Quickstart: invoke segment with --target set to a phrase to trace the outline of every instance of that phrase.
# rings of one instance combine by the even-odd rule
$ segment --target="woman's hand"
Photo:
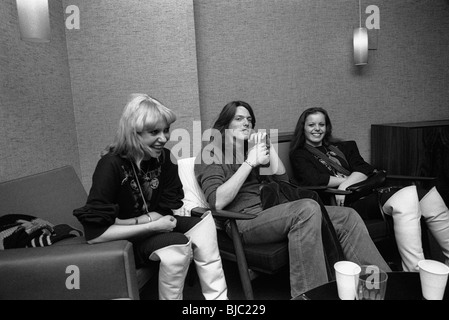
[[[346,189],[349,185],[347,183],[347,177],[342,175],[343,176],[337,178],[340,179],[341,179],[342,182],[339,184],[338,189],[341,190],[346,191]],[[345,195],[337,195],[339,194],[335,195],[336,201],[336,205],[339,206],[344,206],[345,199]]]
[[[336,201],[336,205],[339,206],[344,206],[345,196],[346,195],[335,195]]]
[[[152,230],[152,231],[165,232],[171,232],[176,227],[177,223],[177,222],[176,218],[170,215],[166,215],[149,224],[146,225],[151,226]]]
[[[151,221],[147,214],[144,214],[137,217],[125,219],[121,219],[117,218],[115,220],[115,224],[118,225],[135,225],[144,224],[155,221],[163,217],[162,215],[156,212],[153,212],[149,213],[150,217],[151,217]]]
[[[349,177],[343,176],[345,178],[342,178],[343,181],[339,184],[338,189],[341,190],[345,190],[350,186],[361,181],[367,180],[367,176],[364,174],[356,171],[352,173]],[[344,204],[345,199],[345,195],[336,195],[336,201],[338,206],[343,206]]]
[[[153,211],[149,213],[149,214],[151,218],[151,222],[152,222],[153,222],[161,218],[162,217],[164,216],[160,214],[157,212]],[[144,217],[143,221],[148,222],[150,222],[150,221],[148,221],[148,215],[144,215]]]

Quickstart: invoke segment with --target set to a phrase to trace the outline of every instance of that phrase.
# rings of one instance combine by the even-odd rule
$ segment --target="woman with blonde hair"
[[[88,243],[97,243],[123,239],[130,240],[133,244],[137,268],[159,262],[159,299],[182,299],[184,283],[192,257],[195,263],[203,294],[206,299],[227,299],[227,288],[217,244],[215,224],[210,214],[202,218],[178,216],[174,216],[175,211],[183,206],[183,191],[176,164],[172,163],[169,150],[164,147],[169,138],[171,125],[176,119],[175,114],[157,100],[145,94],[133,94],[122,114],[114,142],[107,147],[97,165],[93,176],[91,189],[85,206],[73,212],[83,225]]]

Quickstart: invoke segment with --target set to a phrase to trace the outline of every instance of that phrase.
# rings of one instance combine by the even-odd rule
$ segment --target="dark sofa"
[[[131,242],[123,240],[91,245],[86,243],[84,237],[76,237],[63,240],[47,247],[0,250],[0,300],[35,299],[139,299],[139,291],[154,274],[155,270],[144,268],[136,270]],[[82,227],[73,214],[73,210],[85,204],[87,195],[73,167],[66,166],[57,169],[5,182],[0,183],[0,216],[8,214],[22,214],[35,216],[48,221],[53,224],[67,224],[82,231]]]

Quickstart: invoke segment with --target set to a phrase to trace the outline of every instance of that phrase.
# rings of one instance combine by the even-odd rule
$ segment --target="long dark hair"
[[[246,108],[250,114],[252,119],[251,124],[252,122],[252,128],[255,128],[256,120],[252,107],[247,103],[243,101],[232,101],[225,105],[221,111],[219,115],[212,128],[220,131],[223,137],[227,128],[228,130],[229,125],[233,120],[239,106]]]
[[[334,141],[332,134],[332,126],[330,118],[327,111],[325,109],[318,107],[307,108],[299,117],[293,136],[293,137],[290,143],[290,154],[296,150],[304,147],[306,141],[304,133],[304,129],[306,120],[309,115],[317,113],[321,113],[324,115],[326,124],[326,131],[325,135],[323,139],[323,144],[327,146]]]
[[[253,130],[255,128],[256,120],[254,112],[251,106],[247,103],[243,101],[237,101],[233,101],[226,104],[222,109],[218,117],[213,124],[212,129],[220,132],[221,136],[221,149],[224,153],[226,151],[225,144],[226,137],[225,136],[226,129],[228,129],[230,124],[233,120],[237,111],[237,108],[241,106],[248,110],[251,117],[251,122]],[[210,144],[217,143],[216,140],[214,143],[214,135],[211,135],[210,140]],[[244,148],[245,154],[248,147],[248,143],[246,140],[244,143]]]

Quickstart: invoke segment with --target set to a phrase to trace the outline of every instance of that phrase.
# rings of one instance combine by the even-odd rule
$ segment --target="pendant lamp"
[[[354,61],[355,65],[360,66],[368,64],[368,35],[367,28],[361,26],[361,0],[359,0],[359,27],[354,29],[353,36],[354,57]]]
[[[25,41],[38,42],[50,42],[50,24],[48,0],[16,0],[18,13],[19,24],[21,39]]]

